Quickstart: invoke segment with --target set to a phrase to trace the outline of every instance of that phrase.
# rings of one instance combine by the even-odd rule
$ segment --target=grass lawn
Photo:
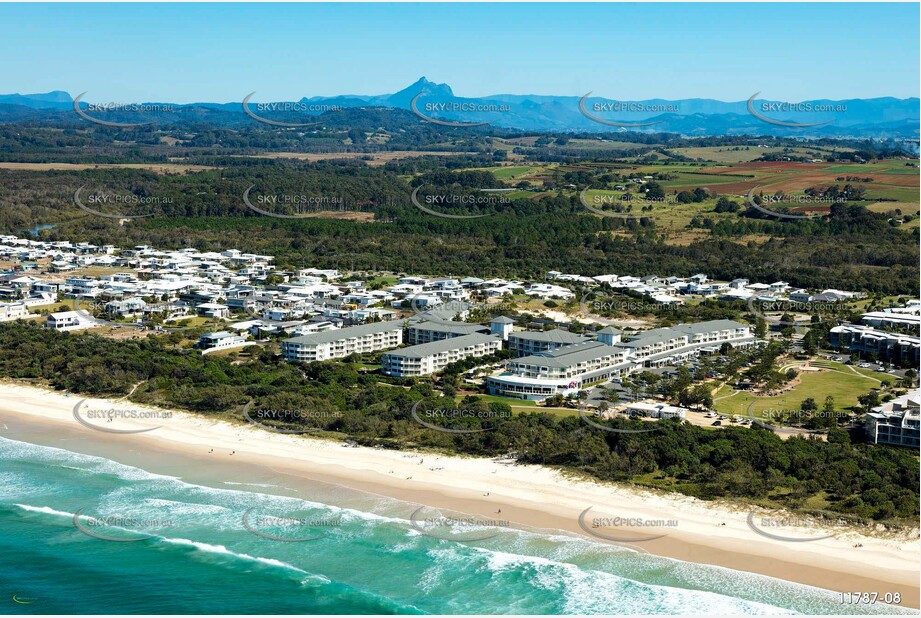
[[[366,282],[366,287],[369,289],[381,289],[395,285],[399,282],[397,277],[384,277],[376,277]]]
[[[510,180],[526,174],[538,168],[535,166],[506,166],[490,169],[495,177],[500,180]]]
[[[799,410],[801,402],[810,397],[816,401],[820,408],[829,394],[834,398],[836,410],[842,411],[851,406],[857,404],[857,397],[867,393],[873,388],[878,387],[880,378],[873,372],[857,369],[855,374],[848,366],[839,363],[829,362],[824,364],[834,370],[818,372],[800,372],[801,383],[792,390],[776,397],[757,397],[746,391],[740,392],[733,396],[714,402],[714,409],[721,414],[746,416],[749,405],[754,402],[751,413],[756,416],[762,416],[762,411]],[[717,396],[731,391],[723,388]]]

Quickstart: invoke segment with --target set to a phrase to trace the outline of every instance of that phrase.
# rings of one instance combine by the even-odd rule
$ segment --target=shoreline
[[[80,443],[46,444],[125,462],[141,453],[168,453],[202,462],[203,467],[266,470],[294,479],[317,482],[425,506],[494,519],[508,520],[512,525],[533,530],[569,532],[606,543],[580,525],[580,514],[591,508],[583,523],[596,516],[675,521],[677,525],[664,529],[604,528],[599,535],[618,538],[617,544],[667,558],[743,571],[839,592],[901,593],[901,607],[919,608],[919,541],[907,539],[870,537],[851,530],[815,542],[783,542],[757,534],[749,526],[747,509],[663,492],[569,478],[559,471],[535,465],[520,465],[509,461],[361,447],[348,447],[335,442],[281,434],[177,411],[153,423],[149,420],[118,420],[107,428],[129,429],[161,427],[144,433],[117,434],[94,430],[75,421],[72,408],[83,399],[34,386],[3,382],[0,386],[0,435],[29,442],[28,434],[69,435]],[[152,409],[125,401],[86,398],[86,406]],[[817,530],[800,529],[800,537],[817,536]],[[795,535],[795,528],[773,533]],[[660,539],[641,540],[666,531]]]

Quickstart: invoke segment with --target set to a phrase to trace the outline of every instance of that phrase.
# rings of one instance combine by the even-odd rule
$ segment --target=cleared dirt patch
[[[0,169],[39,171],[80,171],[92,169],[120,168],[129,169],[143,169],[152,171],[159,174],[175,173],[184,174],[191,172],[204,171],[218,168],[212,166],[172,164],[86,164],[60,163],[36,163],[0,162]]]
[[[424,151],[387,151],[372,153],[351,152],[345,153],[309,153],[277,152],[263,153],[251,155],[234,155],[238,157],[253,158],[288,159],[293,159],[311,162],[340,159],[356,159],[367,158],[366,163],[371,166],[381,166],[390,161],[427,156],[455,156],[472,155],[476,153],[469,152]]]

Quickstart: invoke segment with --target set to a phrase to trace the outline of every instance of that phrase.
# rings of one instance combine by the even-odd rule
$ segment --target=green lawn
[[[382,289],[391,286],[395,285],[399,282],[397,277],[376,277],[371,280],[366,282],[366,287],[369,289]]]
[[[831,371],[800,373],[801,383],[792,390],[776,397],[757,397],[746,391],[714,402],[714,409],[721,414],[746,416],[749,405],[754,402],[752,414],[760,417],[765,410],[798,410],[802,401],[812,396],[821,408],[828,394],[834,397],[836,409],[840,411],[857,404],[857,397],[880,385],[882,374],[855,368],[856,374],[850,368],[840,363],[829,362],[823,364],[831,368]],[[728,388],[723,388],[717,396],[731,392]]]
[[[496,178],[500,180],[509,180],[528,173],[537,168],[534,166],[505,166],[503,167],[493,168],[491,171]]]

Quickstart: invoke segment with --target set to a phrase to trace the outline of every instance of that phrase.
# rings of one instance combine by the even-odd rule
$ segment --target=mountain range
[[[505,129],[558,132],[666,132],[692,136],[737,135],[741,134],[816,137],[852,137],[918,139],[919,135],[919,98],[901,99],[890,97],[838,100],[817,99],[807,102],[814,108],[821,106],[827,111],[793,111],[783,104],[793,103],[760,98],[769,93],[751,93],[759,98],[729,102],[700,98],[669,100],[618,101],[581,94],[552,96],[499,94],[476,98],[457,97],[449,85],[422,79],[393,94],[305,97],[295,102],[287,102],[289,112],[253,111],[261,117],[289,123],[323,120],[306,116],[315,108],[385,108],[411,110],[424,122],[422,116],[439,121],[442,125],[484,123]],[[253,121],[244,114],[242,102],[173,104],[162,103],[171,107],[170,112],[93,112],[93,116],[120,122],[130,122],[144,115],[144,121],[180,124],[186,121],[210,122],[219,126],[230,126]],[[82,122],[73,112],[73,98],[67,92],[54,91],[49,93],[0,95],[0,122],[14,122],[26,120],[52,120],[65,113]],[[251,101],[250,110],[267,109]],[[806,124],[811,126],[786,126],[791,123]]]

